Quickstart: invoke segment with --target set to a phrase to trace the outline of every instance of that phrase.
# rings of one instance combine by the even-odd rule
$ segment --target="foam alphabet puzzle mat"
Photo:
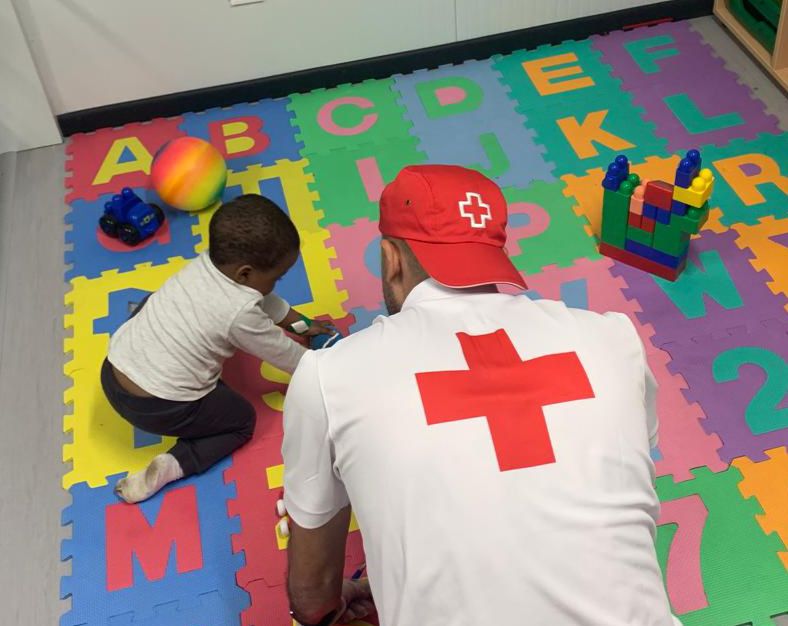
[[[238,354],[225,365],[224,380],[248,398],[258,415],[254,440],[206,473],[174,484],[140,506],[121,503],[111,490],[118,477],[143,467],[172,441],[135,430],[112,411],[100,389],[99,370],[111,337],[137,304],[207,247],[211,210],[192,214],[166,209],[166,226],[135,249],[104,236],[97,224],[103,201],[127,186],[152,203],[158,201],[148,179],[153,155],[169,139],[190,135],[212,142],[230,170],[224,200],[246,192],[265,194],[286,210],[302,235],[302,255],[276,290],[307,316],[332,318],[345,332],[357,332],[383,313],[377,205],[382,189],[405,164],[452,162],[479,170],[501,184],[510,208],[508,252],[531,286],[524,297],[561,299],[576,308],[627,313],[638,330],[659,385],[660,444],[653,452],[662,507],[656,546],[672,608],[686,626],[766,626],[788,610],[788,140],[778,121],[688,21],[622,32],[272,100],[198,112],[72,136],[67,146],[66,295],[67,412],[62,426],[70,436],[62,457],[71,464],[62,481],[73,502],[62,514],[72,537],[63,543],[62,558],[71,562],[71,574],[63,579],[61,594],[72,602],[60,626],[291,626],[285,590],[286,540],[277,530],[276,504],[282,490],[282,407],[289,376],[249,355]],[[717,180],[707,223],[692,242],[686,269],[675,284],[599,255],[603,169],[622,151],[642,179],[668,180],[683,153],[697,147]],[[346,561],[348,574],[364,562],[362,533],[351,524]]]

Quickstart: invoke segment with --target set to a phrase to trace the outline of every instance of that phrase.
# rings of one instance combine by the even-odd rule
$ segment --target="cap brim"
[[[464,288],[495,284],[506,284],[527,290],[527,284],[512,263],[504,249],[499,247],[480,243],[429,243],[407,239],[406,241],[426,272],[435,280],[447,287]]]

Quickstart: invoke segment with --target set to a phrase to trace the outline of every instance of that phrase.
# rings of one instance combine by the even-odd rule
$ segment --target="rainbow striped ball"
[[[187,136],[174,139],[165,144],[154,157],[151,169],[151,181],[154,188],[164,202],[173,207],[185,211],[197,211],[210,207],[220,199],[225,187],[227,176],[226,165],[219,151],[209,143],[201,139]]]

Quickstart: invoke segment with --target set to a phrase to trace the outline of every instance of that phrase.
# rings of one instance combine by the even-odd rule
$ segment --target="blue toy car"
[[[124,243],[130,246],[134,246],[155,234],[165,221],[165,215],[161,208],[155,205],[144,202],[129,188],[123,188],[120,194],[114,195],[111,200],[105,203],[103,215],[99,218],[99,226],[108,237],[118,238]]]

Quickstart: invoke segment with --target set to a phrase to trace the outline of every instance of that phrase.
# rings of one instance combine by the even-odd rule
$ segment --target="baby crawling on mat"
[[[249,193],[222,205],[213,216],[209,226],[210,248],[151,294],[111,338],[109,353],[101,369],[101,385],[112,407],[133,426],[150,433],[179,437],[170,451],[155,457],[146,469],[119,480],[115,490],[129,503],[144,501],[172,481],[204,471],[251,439],[256,419],[253,405],[219,379],[224,361],[239,348],[287,372],[293,372],[306,348],[289,337],[282,330],[306,319],[273,291],[276,282],[293,266],[299,255],[300,239],[295,227],[287,215],[269,199]],[[311,320],[305,334],[314,335],[331,332],[331,328]]]

